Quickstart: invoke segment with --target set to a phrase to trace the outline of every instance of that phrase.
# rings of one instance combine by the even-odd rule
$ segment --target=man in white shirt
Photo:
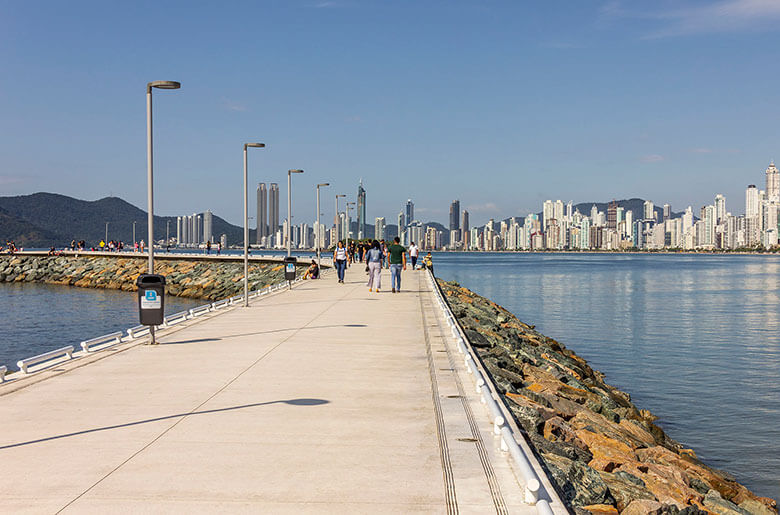
[[[419,254],[419,250],[417,246],[416,246],[414,242],[412,242],[408,250],[411,258],[412,264],[412,270],[416,270],[416,264],[418,257]]]

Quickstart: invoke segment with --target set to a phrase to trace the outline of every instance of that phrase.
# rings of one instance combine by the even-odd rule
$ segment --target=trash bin
[[[141,274],[136,281],[138,288],[138,300],[139,306],[140,324],[145,325],[162,325],[164,316],[164,298],[165,276],[156,274]]]
[[[290,281],[294,281],[296,277],[296,265],[297,261],[296,257],[289,256],[284,258],[285,268],[285,280]]]

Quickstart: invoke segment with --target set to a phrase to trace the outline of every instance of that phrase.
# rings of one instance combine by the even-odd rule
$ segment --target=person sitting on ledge
[[[319,268],[315,260],[312,260],[311,264],[304,274],[303,279],[319,279]]]
[[[433,269],[432,256],[430,252],[428,252],[426,256],[423,259],[423,267],[428,269],[432,272],[430,273],[433,274]]]

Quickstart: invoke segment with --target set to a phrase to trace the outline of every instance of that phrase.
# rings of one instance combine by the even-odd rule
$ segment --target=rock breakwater
[[[34,282],[65,285],[88,288],[99,288],[132,291],[136,290],[135,282],[139,274],[146,272],[147,261],[145,256],[92,256],[83,254],[62,256],[30,255],[0,255],[0,282]],[[234,261],[218,261],[157,258],[155,262],[155,272],[166,276],[166,293],[173,296],[217,300],[243,293],[243,263]],[[283,264],[276,262],[252,262],[249,267],[249,289],[256,289],[282,281],[284,277]]]
[[[658,418],[633,404],[628,394],[606,383],[602,373],[591,368],[586,361],[558,342],[541,334],[500,306],[454,283],[439,280],[439,284],[451,308],[511,411],[562,497],[576,513],[674,514],[714,513],[724,515],[777,513],[776,501],[755,495],[726,473],[709,467],[697,458],[695,452],[672,439],[653,422]]]

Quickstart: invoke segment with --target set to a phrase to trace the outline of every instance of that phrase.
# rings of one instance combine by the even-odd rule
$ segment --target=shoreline
[[[586,361],[558,342],[539,333],[497,304],[455,283],[439,280],[440,287],[459,322],[518,424],[556,485],[561,496],[575,513],[672,513],[767,514],[778,513],[776,500],[757,496],[728,475],[708,466],[697,458],[695,452],[672,439],[654,422],[658,417],[632,404],[630,395],[604,382],[604,373],[592,369]]]

